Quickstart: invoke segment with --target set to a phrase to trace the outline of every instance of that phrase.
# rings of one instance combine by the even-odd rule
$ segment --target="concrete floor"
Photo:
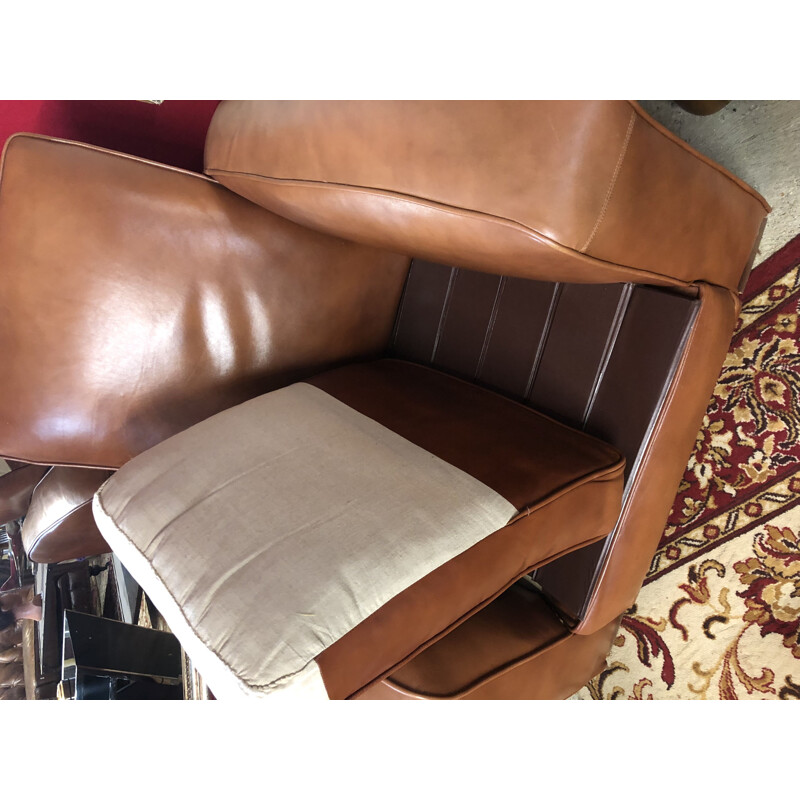
[[[685,111],[672,101],[639,101],[643,108],[655,119],[699,151],[725,167],[761,193],[774,209],[769,216],[756,260],[758,264],[800,233],[800,101],[790,100],[771,101],[732,101],[720,111],[710,116],[697,116]]]

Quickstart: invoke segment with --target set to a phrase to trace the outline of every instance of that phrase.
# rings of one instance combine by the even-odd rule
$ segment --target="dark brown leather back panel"
[[[393,333],[392,356],[425,364],[494,389],[615,446],[627,457],[626,476],[630,476],[651,424],[659,408],[699,302],[695,298],[664,289],[628,284],[559,284],[503,277],[413,260]],[[539,570],[535,579],[571,614],[578,617],[603,547],[596,545],[574,553]]]
[[[635,466],[634,461],[653,417],[659,406],[668,380],[671,376],[697,302],[665,291],[647,287],[636,287],[632,291],[601,381],[583,427],[594,436],[613,444],[626,454],[628,475]]]
[[[533,381],[529,401],[536,407],[577,427],[583,426],[605,360],[613,343],[617,318],[624,309],[624,303],[630,290],[623,284],[590,286],[573,284],[558,286],[557,302],[541,359]]]

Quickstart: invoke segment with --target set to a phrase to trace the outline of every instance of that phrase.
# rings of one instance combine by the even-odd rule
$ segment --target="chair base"
[[[606,666],[606,658],[618,629],[621,616],[591,635],[574,635],[537,591],[519,582],[488,606],[385,678],[355,695],[353,699],[488,699],[498,700],[527,699],[531,700],[564,699],[574,694]]]

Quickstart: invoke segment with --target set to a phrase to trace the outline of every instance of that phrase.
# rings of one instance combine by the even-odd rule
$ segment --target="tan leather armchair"
[[[21,537],[26,554],[34,562],[55,562],[109,552],[110,549],[97,528],[91,510],[91,503],[94,493],[110,475],[111,471],[64,467],[54,467],[10,461],[10,471],[0,476],[0,526],[22,520]]]
[[[19,313],[0,317],[0,333],[15,394],[0,401],[0,453],[22,461],[117,471],[94,497],[94,514],[103,536],[156,603],[219,697],[270,697],[283,693],[338,698],[556,698],[570,695],[601,669],[621,617],[641,586],[726,351],[767,205],[753,190],[673,137],[633,103],[615,102],[224,102],[209,128],[205,177],[75,143],[18,135],[6,147],[0,184],[0,262],[3,302]]]

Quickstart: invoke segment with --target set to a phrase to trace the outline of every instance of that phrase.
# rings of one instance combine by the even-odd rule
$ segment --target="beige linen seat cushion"
[[[386,360],[342,368],[257,398],[208,419],[141,454],[110,478],[94,498],[94,513],[103,535],[163,614],[217,697],[347,697],[362,689],[493,598],[531,567],[610,532],[621,502],[623,459],[614,449],[495,394],[429,369],[400,361]]]

